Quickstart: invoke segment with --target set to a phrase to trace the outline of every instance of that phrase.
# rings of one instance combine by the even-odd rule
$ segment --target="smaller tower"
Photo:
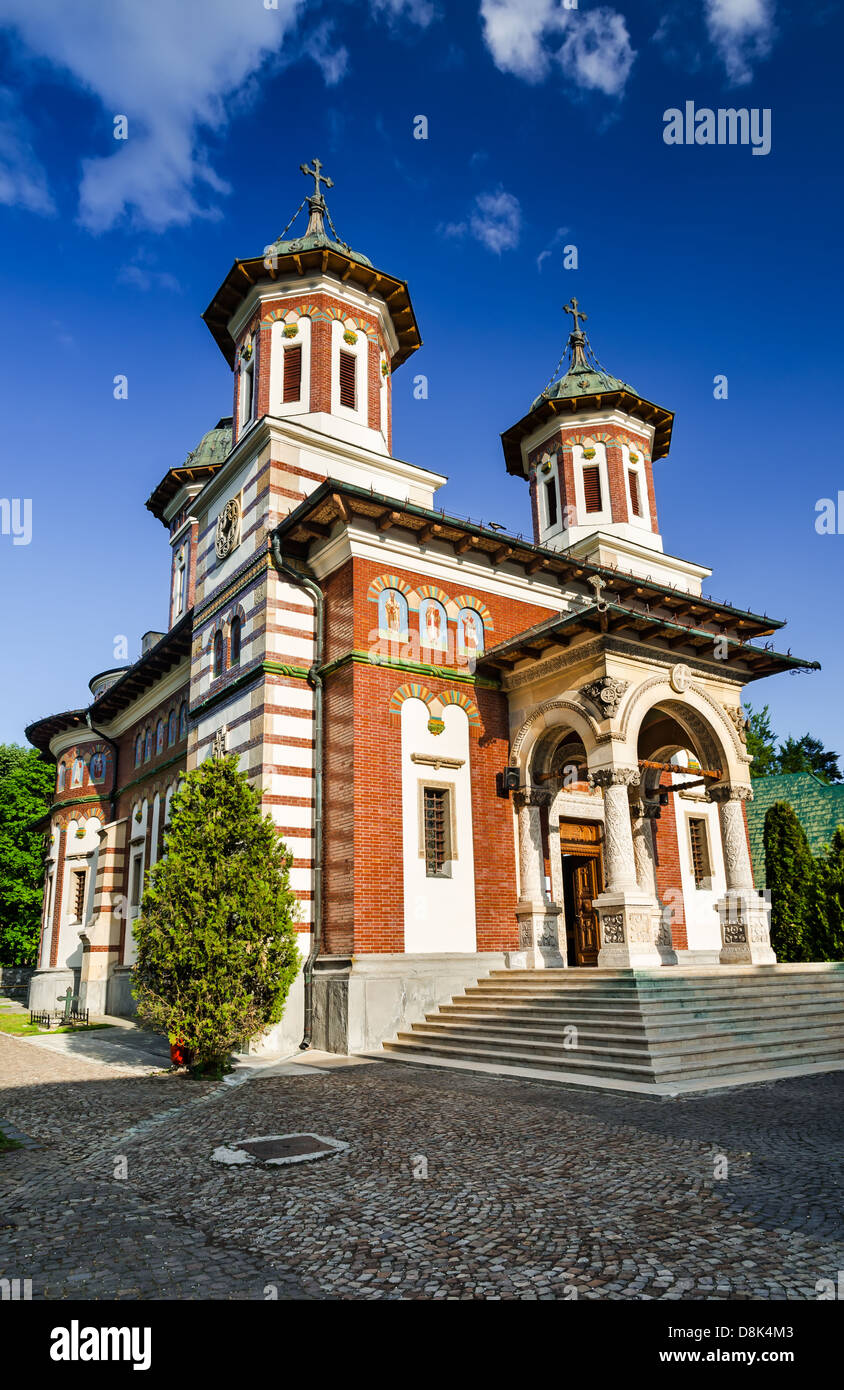
[[[557,376],[535,400],[527,414],[501,436],[508,471],[529,480],[535,542],[548,548],[572,552],[576,557],[669,582],[698,592],[708,569],[663,555],[663,542],[659,531],[652,464],[668,454],[674,414],[645,399],[629,384],[607,373],[599,363],[581,325],[588,319],[575,298],[563,308],[574,322]]]

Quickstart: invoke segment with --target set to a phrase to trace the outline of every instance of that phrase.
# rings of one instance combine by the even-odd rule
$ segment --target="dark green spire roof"
[[[316,191],[308,197],[309,221],[303,237],[285,240],[285,234],[304,206],[304,200],[285,230],[272,246],[278,255],[293,254],[318,249],[329,249],[337,251],[366,266],[371,266],[372,262],[364,255],[355,251],[338,237],[321,190],[321,183],[333,188],[333,180],[323,174],[321,161],[315,157],[312,162],[313,168],[304,163],[300,165],[301,173],[314,179]],[[329,236],[325,229],[326,218],[334,236]]]
[[[533,402],[531,411],[546,400],[591,396],[614,391],[627,391],[634,395],[640,394],[634,388],[620,379],[610,375],[599,364],[585,334],[580,327],[580,320],[586,321],[588,316],[581,311],[576,298],[572,298],[570,305],[564,306],[564,311],[572,315],[574,327],[557,370],[566,365],[566,371],[553,379]]]

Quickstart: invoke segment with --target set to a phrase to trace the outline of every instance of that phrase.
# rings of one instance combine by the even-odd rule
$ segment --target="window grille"
[[[73,873],[73,899],[75,920],[82,922],[84,916],[85,902],[86,870],[75,870]]]
[[[446,788],[425,787],[423,792],[424,844],[427,876],[446,876],[448,871],[447,866],[450,855],[450,815],[449,792]]]
[[[711,871],[706,822],[705,818],[691,817],[689,821],[690,844],[693,874],[696,889],[709,889],[711,885]]]
[[[547,523],[549,528],[554,527],[557,523],[558,516],[557,493],[556,483],[554,479],[546,481],[545,487],[546,491]]]

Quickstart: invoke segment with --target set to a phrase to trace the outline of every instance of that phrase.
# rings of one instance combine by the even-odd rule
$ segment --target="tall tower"
[[[334,186],[319,160],[299,166],[315,186],[284,231],[259,257],[236,261],[203,316],[234,373],[232,448],[236,449],[260,420],[268,419],[303,428],[323,463],[311,458],[313,471],[390,491],[378,476],[370,477],[365,464],[361,476],[354,478],[339,460],[352,451],[381,457],[382,467],[374,465],[375,475],[391,473],[383,465],[392,448],[391,403],[392,373],[422,344],[406,283],[375,268],[367,257],[339,239],[322,190]],[[291,239],[286,236],[307,201],[308,221],[303,235]]]
[[[582,325],[587,319],[574,297],[564,308],[574,322],[561,363],[562,373],[537,396],[526,415],[501,436],[508,471],[529,480],[535,543],[549,548],[568,551],[578,558],[612,566],[699,593],[702,579],[711,572],[703,567],[665,555],[658,522],[652,464],[668,454],[674,414],[645,399],[633,387],[606,372],[596,358]]]

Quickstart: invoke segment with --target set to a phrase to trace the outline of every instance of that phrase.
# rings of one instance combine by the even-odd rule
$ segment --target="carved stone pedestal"
[[[770,943],[770,907],[754,890],[738,889],[728,889],[725,895],[716,905],[720,920],[722,944],[720,955],[720,964],[776,965],[776,956]]]
[[[601,947],[598,954],[598,968],[627,969],[649,969],[662,967],[663,961],[656,943],[660,922],[660,912],[650,895],[637,891],[624,890],[615,892],[609,891],[597,896],[593,905],[599,914],[601,927]]]
[[[519,926],[519,953],[525,956],[525,969],[564,968],[566,961],[560,945],[559,922],[561,908],[555,903],[541,902],[520,902],[515,910]]]

